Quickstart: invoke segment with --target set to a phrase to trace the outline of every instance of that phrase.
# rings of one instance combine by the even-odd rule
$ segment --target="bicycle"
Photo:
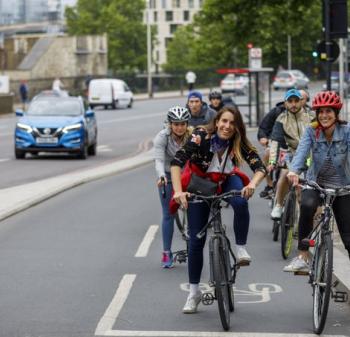
[[[314,250],[309,275],[309,282],[313,289],[313,331],[317,334],[321,334],[324,328],[328,312],[329,303],[331,296],[338,302],[342,302],[347,300],[345,293],[339,292],[332,293],[333,250],[333,240],[332,236],[334,223],[334,215],[332,211],[332,206],[333,202],[336,197],[350,194],[350,186],[338,188],[322,188],[316,182],[300,179],[300,184],[303,189],[313,189],[319,192],[323,210],[313,230],[307,238],[302,241]]]
[[[299,206],[298,197],[295,186],[292,186],[289,191],[285,199],[284,208],[282,216],[280,225],[281,229],[281,251],[283,259],[287,259],[292,251],[294,239],[298,237],[298,227],[299,213],[300,211]]]
[[[202,294],[202,301],[204,305],[212,305],[215,299],[218,301],[218,308],[221,322],[224,330],[229,330],[230,326],[230,312],[234,312],[234,298],[233,285],[235,282],[237,271],[239,267],[235,256],[231,248],[231,245],[225,231],[225,227],[222,223],[221,210],[222,206],[221,201],[236,196],[241,196],[241,191],[233,190],[222,194],[210,196],[204,196],[195,194],[191,194],[189,201],[193,203],[198,202],[206,202],[210,208],[210,217],[207,223],[201,231],[196,236],[201,239],[205,234],[208,227],[213,229],[209,239],[209,256],[210,278],[209,285],[215,289],[214,295],[210,292]]]
[[[187,211],[181,207],[180,206],[176,213],[174,219],[178,229],[180,232],[182,238],[185,242],[186,244],[186,248],[182,250],[174,251],[173,254],[173,259],[175,263],[177,262],[181,264],[182,263],[186,263],[188,256],[188,251],[189,239],[188,230]],[[161,191],[163,199],[164,198],[166,198],[165,180],[164,177],[161,177],[162,187],[162,191]]]

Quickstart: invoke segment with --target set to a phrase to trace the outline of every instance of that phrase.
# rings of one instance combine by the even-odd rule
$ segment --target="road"
[[[104,110],[96,110],[98,125],[98,148],[96,157],[90,157],[86,160],[80,160],[66,155],[48,154],[37,156],[30,156],[25,160],[15,160],[14,155],[13,132],[16,121],[15,116],[0,117],[0,169],[2,173],[0,177],[0,189],[35,181],[69,172],[77,171],[87,168],[98,166],[109,161],[132,156],[151,147],[151,141],[155,135],[162,127],[169,106],[185,104],[186,97],[173,98],[136,101],[132,109]],[[283,97],[283,91],[272,92],[272,100],[274,104]],[[246,103],[246,96],[237,96],[235,99],[238,104]],[[312,86],[311,94],[320,88],[320,82]],[[247,107],[241,108],[243,114],[247,114]]]
[[[199,307],[197,315],[185,315],[180,312],[187,295],[187,276],[186,265],[177,265],[173,270],[160,269],[161,241],[159,228],[160,206],[155,187],[155,178],[153,164],[78,187],[1,222],[0,231],[0,327],[0,337],[27,336],[33,337],[128,336],[221,336],[222,330],[216,305]],[[236,287],[236,310],[232,317],[232,332],[241,334],[222,334],[222,336],[252,337],[279,336],[312,336],[312,302],[311,289],[305,277],[297,277],[281,271],[286,262],[281,259],[279,244],[272,241],[267,202],[255,196],[250,202],[251,224],[248,249],[253,258],[252,266],[239,269]],[[325,334],[350,336],[350,306],[331,302]],[[225,210],[224,219],[231,234],[231,210]],[[183,248],[184,244],[176,233],[173,249]],[[208,278],[208,271],[205,267],[202,280],[204,289]]]

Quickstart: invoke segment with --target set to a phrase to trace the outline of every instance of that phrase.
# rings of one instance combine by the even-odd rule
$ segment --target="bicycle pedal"
[[[299,276],[309,276],[309,271],[296,271],[295,270],[294,275]]]
[[[202,300],[203,305],[212,305],[214,302],[215,298],[213,294],[214,293],[208,292],[207,293],[203,293],[202,296],[201,300]]]
[[[348,294],[347,292],[339,291],[334,291],[336,292],[332,292],[332,297],[334,300],[334,302],[338,302],[343,303],[348,301]]]
[[[237,264],[238,268],[239,267],[249,266],[250,265],[250,261],[244,260],[240,261],[238,261]]]

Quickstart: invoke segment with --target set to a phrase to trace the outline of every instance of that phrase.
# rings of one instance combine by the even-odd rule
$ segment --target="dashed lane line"
[[[159,227],[158,225],[151,225],[145,235],[135,255],[135,257],[146,257],[148,253],[150,247],[154,239],[156,234]]]
[[[136,278],[136,274],[125,274],[120,282],[116,292],[110,304],[101,318],[95,331],[95,335],[105,335],[106,331],[111,331],[120,312],[128,296],[134,282]]]

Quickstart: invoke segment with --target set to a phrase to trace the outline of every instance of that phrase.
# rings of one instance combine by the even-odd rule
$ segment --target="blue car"
[[[28,108],[27,113],[17,109],[16,114],[18,118],[15,130],[15,158],[20,159],[25,158],[26,153],[38,154],[40,152],[63,152],[76,154],[80,159],[86,159],[88,155],[96,155],[97,141],[97,125],[94,111],[85,109],[83,99],[80,97],[69,96],[68,97],[52,96],[34,98]]]

